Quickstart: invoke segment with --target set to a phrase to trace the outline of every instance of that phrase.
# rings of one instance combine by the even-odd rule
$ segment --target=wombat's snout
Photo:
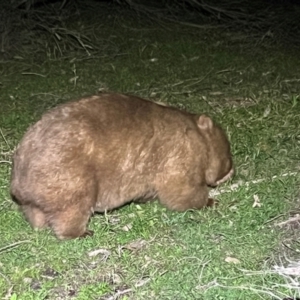
[[[215,186],[219,186],[218,185],[225,182],[231,178],[234,174],[234,168],[232,168],[223,178],[217,181]]]

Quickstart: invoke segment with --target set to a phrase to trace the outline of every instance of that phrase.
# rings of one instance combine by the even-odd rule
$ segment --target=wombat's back
[[[94,194],[105,194],[97,205],[95,209],[100,210],[111,209],[122,204],[129,197],[135,198],[151,192],[154,188],[144,182],[152,182],[159,167],[163,166],[165,148],[172,144],[175,136],[183,135],[185,126],[194,126],[192,121],[187,125],[186,114],[136,97],[117,94],[102,94],[61,105],[44,114],[40,120],[28,129],[17,148],[14,157],[11,186],[11,193],[20,204],[33,204],[56,209],[60,209],[66,205],[68,196],[62,191],[68,191],[68,195],[72,195],[80,185],[90,185],[94,182]],[[98,199],[93,196],[90,204],[94,206]],[[172,146],[168,156],[177,147]],[[126,191],[126,186],[130,186],[130,190]],[[181,113],[184,120],[180,119]]]

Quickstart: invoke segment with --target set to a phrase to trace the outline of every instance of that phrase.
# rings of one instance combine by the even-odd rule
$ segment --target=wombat
[[[28,129],[14,153],[11,183],[11,196],[20,206],[26,218],[34,228],[50,227],[59,239],[82,237],[94,234],[86,228],[90,217],[95,212],[102,212],[119,207],[129,202],[143,198],[149,199],[158,197],[161,203],[171,210],[182,211],[213,205],[213,200],[208,198],[208,186],[215,186],[229,179],[233,173],[233,167],[229,142],[223,130],[206,115],[196,115],[136,97],[119,94],[109,93],[85,98],[58,106],[43,115],[41,119]]]

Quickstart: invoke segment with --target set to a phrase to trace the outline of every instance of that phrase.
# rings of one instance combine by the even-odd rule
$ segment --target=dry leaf
[[[132,224],[128,224],[124,226],[123,225],[122,230],[127,232],[131,230],[132,228]]]
[[[269,106],[267,107],[266,107],[263,115],[264,119],[266,117],[270,114],[271,110],[270,106]]]
[[[225,258],[225,261],[228,263],[239,264],[240,262],[237,258],[231,257],[229,256]]]
[[[100,254],[101,254],[102,258],[106,260],[111,254],[111,251],[106,249],[98,249],[96,250],[95,250],[88,252],[88,256],[90,257],[94,257]]]
[[[252,206],[253,208],[256,207],[261,207],[261,205],[259,197],[255,194],[253,197],[254,198],[254,202]]]
[[[121,276],[115,273],[113,273],[112,276],[112,280],[114,284],[121,284],[123,281],[121,277],[119,277]]]
[[[146,241],[141,239],[139,239],[137,240],[132,242],[124,246],[123,248],[133,251],[139,250],[145,246],[146,245]]]
[[[120,218],[117,216],[109,216],[108,221],[110,224],[115,225],[119,223],[120,223]]]
[[[213,92],[208,93],[213,96],[217,96],[225,94],[224,93],[220,91],[217,91]]]

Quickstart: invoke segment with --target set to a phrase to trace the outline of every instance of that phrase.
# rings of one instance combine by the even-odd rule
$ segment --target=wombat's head
[[[230,145],[227,137],[225,133],[222,128],[215,124],[213,122],[210,118],[205,115],[201,115],[198,120],[197,124],[202,134],[206,137],[207,149],[207,167],[205,173],[206,181],[207,185],[212,186],[216,186],[221,183],[226,181],[232,176],[234,172],[231,152],[230,151]]]

